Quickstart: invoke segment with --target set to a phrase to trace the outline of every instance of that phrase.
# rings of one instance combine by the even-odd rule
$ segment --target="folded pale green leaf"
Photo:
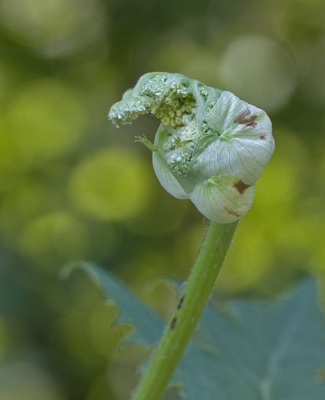
[[[274,144],[271,121],[264,111],[240,99],[232,93],[211,87],[199,81],[177,73],[153,72],[144,75],[140,78],[134,88],[129,90],[123,95],[122,100],[112,106],[108,117],[116,125],[130,123],[141,114],[150,113],[162,121],[155,135],[154,145],[145,138],[137,138],[153,152],[153,165],[157,178],[167,192],[179,199],[190,199],[201,213],[213,222],[230,223],[240,219],[249,209],[252,203],[255,184],[274,151]],[[227,195],[234,206],[217,202],[220,198],[218,190],[210,186],[204,187],[209,181],[217,179],[224,175],[228,175],[245,185],[241,191],[233,191],[230,185]],[[224,193],[227,188],[223,186],[219,190]],[[245,193],[246,188],[250,188],[249,193]]]
[[[205,182],[199,183],[195,186],[193,192],[189,195],[191,200],[201,213],[208,217],[211,220],[218,220],[222,223],[234,222],[248,211],[253,201],[255,185],[248,186],[233,176],[229,175],[220,175],[215,177],[213,176]],[[214,207],[217,202],[218,207]]]

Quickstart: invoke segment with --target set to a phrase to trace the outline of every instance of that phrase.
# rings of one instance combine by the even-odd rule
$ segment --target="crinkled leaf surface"
[[[307,280],[298,288],[277,301],[240,301],[231,303],[231,316],[222,315],[211,303],[207,305],[200,321],[199,326],[193,337],[172,380],[181,384],[183,398],[187,400],[325,400],[325,383],[323,378],[325,369],[325,327],[324,318],[317,304],[315,281]],[[116,302],[121,309],[119,321],[135,323],[137,329],[127,340],[140,341],[156,345],[162,333],[164,324],[161,318],[150,308],[140,301],[125,287],[105,271],[93,265],[84,263],[81,266],[96,276],[106,296]]]

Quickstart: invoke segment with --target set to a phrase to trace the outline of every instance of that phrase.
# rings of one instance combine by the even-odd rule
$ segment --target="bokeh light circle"
[[[149,172],[151,167],[137,154],[129,150],[118,148],[112,148],[94,154],[83,160],[76,167],[71,176],[69,187],[70,195],[72,201],[76,208],[88,215],[98,219],[109,221],[114,221],[123,220],[142,212],[146,207],[152,195],[150,188],[152,176]]]
[[[96,0],[16,0],[13,2],[10,0],[0,0],[0,22],[12,38],[17,41],[37,49],[47,57],[69,56],[73,53],[88,49],[103,38],[105,23],[100,3]]]
[[[38,399],[47,400],[64,400],[61,391],[53,377],[42,368],[42,367],[27,361],[14,361],[16,362],[7,363],[1,366],[0,371],[0,398],[4,400],[34,400]]]
[[[78,259],[86,256],[88,242],[86,229],[82,221],[71,214],[63,211],[62,212],[50,213],[39,217],[33,220],[28,224],[23,232],[21,239],[21,249],[24,253],[36,258],[44,253],[52,256],[58,255],[67,260],[72,259]]]
[[[292,61],[289,55],[278,43],[264,36],[241,36],[230,43],[221,61],[220,68],[220,77],[225,89],[235,93],[241,98],[269,112],[277,110],[284,106],[287,102],[296,85],[295,69]]]
[[[17,153],[21,160],[29,164],[36,164],[48,159],[60,156],[73,148],[77,143],[82,135],[87,123],[86,111],[79,96],[65,85],[54,80],[46,79],[41,79],[29,85],[22,90],[8,109],[5,118],[7,123],[6,127],[11,136],[12,143]]]

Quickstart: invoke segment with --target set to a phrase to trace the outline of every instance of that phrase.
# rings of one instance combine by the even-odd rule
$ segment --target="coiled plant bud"
[[[274,151],[274,144],[271,121],[264,111],[241,100],[232,93],[210,87],[197,80],[178,74],[158,72],[146,74],[140,78],[135,87],[127,91],[120,102],[113,105],[109,113],[109,119],[116,125],[130,123],[141,114],[150,113],[162,121],[156,134],[154,144],[144,137],[137,138],[153,151],[153,167],[160,183],[170,194],[180,199],[190,199],[201,213],[212,221],[222,223],[231,223],[241,218],[249,209],[253,201],[255,184]]]

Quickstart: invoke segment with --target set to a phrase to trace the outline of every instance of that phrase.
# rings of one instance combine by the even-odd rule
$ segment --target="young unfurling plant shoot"
[[[190,199],[201,213],[211,221],[198,257],[187,282],[149,366],[134,395],[134,400],[160,400],[167,385],[197,324],[199,318],[209,296],[224,260],[238,222],[249,209],[253,201],[255,184],[274,151],[274,144],[271,121],[264,111],[241,100],[232,93],[210,87],[197,80],[175,73],[154,72],[146,74],[140,78],[135,87],[125,92],[121,101],[113,105],[109,113],[109,119],[117,126],[130,123],[140,115],[150,113],[161,121],[153,144],[145,136],[137,138],[153,152],[153,167],[160,183],[170,194],[180,199]]]

